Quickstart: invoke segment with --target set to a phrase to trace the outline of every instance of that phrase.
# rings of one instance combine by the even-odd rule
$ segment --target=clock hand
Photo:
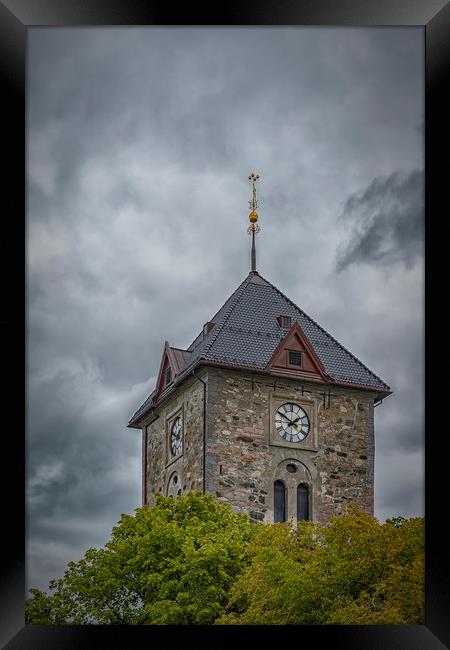
[[[283,414],[280,415],[285,418],[289,423],[290,425],[294,424],[300,420],[301,416],[299,416],[293,420],[289,419],[288,417]]]

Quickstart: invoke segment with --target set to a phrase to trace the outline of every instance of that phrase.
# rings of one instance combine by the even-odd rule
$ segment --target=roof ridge
[[[201,358],[208,354],[214,342],[216,341],[217,337],[222,330],[226,322],[242,296],[242,295],[250,280],[251,275],[251,271],[235,291],[234,293],[239,293],[230,305],[222,320],[221,324],[213,330],[214,333],[210,340],[201,354]]]
[[[244,283],[248,280],[249,276],[247,276],[241,283],[230,295],[222,304],[212,317],[208,322],[213,322],[214,320],[217,316],[226,303],[232,296],[235,293],[239,290]],[[202,331],[201,329],[199,333],[198,333],[190,344],[186,349],[191,352],[191,350],[189,350],[194,344],[198,338],[202,335]],[[252,273],[251,271],[249,275]]]
[[[269,283],[286,301],[292,305],[314,324],[320,330],[333,341],[343,350],[364,368],[374,377],[385,386],[390,389],[390,386],[387,384],[371,370],[359,359],[346,348],[336,339],[319,324],[305,312],[300,308],[280,290],[268,280],[262,276],[258,273],[262,279]]]

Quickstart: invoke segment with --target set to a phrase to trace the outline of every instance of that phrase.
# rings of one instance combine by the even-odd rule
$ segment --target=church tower
[[[143,504],[151,504],[155,493],[176,496],[193,490],[208,493],[231,504],[235,510],[248,512],[252,520],[266,522],[307,519],[322,522],[339,513],[347,502],[355,502],[373,515],[374,489],[374,407],[392,392],[385,383],[256,270],[256,252],[255,237],[259,231],[255,183],[260,177],[251,173],[252,193],[249,233],[252,239],[250,272],[185,351],[165,343],[154,390],[131,418],[128,426],[142,431]]]

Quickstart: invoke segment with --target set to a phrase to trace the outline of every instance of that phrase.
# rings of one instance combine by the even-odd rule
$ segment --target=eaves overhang
[[[352,388],[358,390],[362,390],[375,394],[375,400],[383,399],[394,393],[390,389],[371,385],[353,383],[339,380],[330,377],[324,380],[309,377],[299,372],[286,371],[252,367],[248,365],[227,363],[210,359],[199,357],[190,366],[180,373],[176,381],[160,394],[157,401],[149,403],[147,407],[141,412],[138,411],[136,415],[129,421],[127,428],[141,429],[143,422],[150,411],[158,407],[180,387],[188,377],[190,377],[199,366],[207,366],[239,370],[243,370],[266,376],[271,376],[289,379],[295,379],[318,384],[340,387]]]
[[[201,359],[201,364],[206,365],[234,369],[243,370],[267,376],[272,376],[301,380],[312,383],[325,384],[332,386],[345,387],[368,391],[384,398],[394,393],[389,388],[385,388],[378,386],[348,382],[329,377],[326,379],[319,379],[307,376],[306,373],[296,372],[289,370],[284,371],[279,369],[275,370],[271,370],[263,368],[252,367],[247,365],[226,363],[208,359]]]

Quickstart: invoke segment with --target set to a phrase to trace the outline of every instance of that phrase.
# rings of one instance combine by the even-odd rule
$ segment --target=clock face
[[[170,436],[170,447],[172,456],[178,456],[182,451],[183,442],[182,438],[183,430],[181,417],[177,417],[174,421],[171,427]]]
[[[275,428],[281,438],[289,442],[299,442],[305,439],[309,432],[310,428],[310,422],[306,413],[301,407],[294,403],[285,403],[278,408],[275,417]]]

